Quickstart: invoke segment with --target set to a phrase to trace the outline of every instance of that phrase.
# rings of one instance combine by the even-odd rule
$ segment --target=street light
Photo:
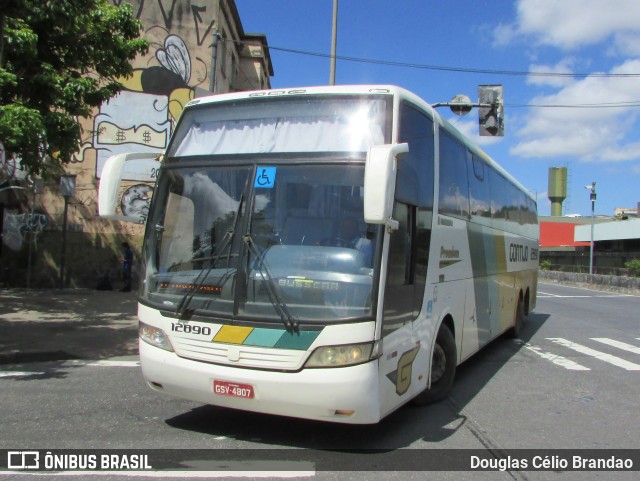
[[[589,274],[592,275],[593,273],[593,267],[594,245],[594,226],[595,210],[596,190],[595,191],[596,182],[595,181],[590,185],[585,186],[585,190],[586,189],[590,191],[591,208],[591,223],[590,246],[590,253]]]

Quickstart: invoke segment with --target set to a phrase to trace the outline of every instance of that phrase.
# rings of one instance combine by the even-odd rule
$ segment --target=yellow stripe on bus
[[[250,327],[235,326],[225,325],[218,332],[212,342],[219,342],[235,344],[242,344],[244,341],[250,334],[254,329]]]

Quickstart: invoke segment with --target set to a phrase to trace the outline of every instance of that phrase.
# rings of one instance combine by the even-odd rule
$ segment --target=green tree
[[[140,38],[141,24],[134,18],[131,6],[125,2],[119,7],[109,4],[107,0],[0,0],[0,140],[8,151],[20,156],[22,167],[33,174],[53,173],[70,160],[79,147],[82,133],[78,118],[89,116],[93,109],[119,92],[123,86],[118,80],[132,74],[131,62],[137,55],[147,53],[148,41]]]
[[[631,273],[634,277],[640,277],[640,259],[631,259],[633,260],[626,261],[624,265],[628,269],[630,269]]]

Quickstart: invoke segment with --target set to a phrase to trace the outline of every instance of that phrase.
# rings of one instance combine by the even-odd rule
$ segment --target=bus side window
[[[491,210],[492,214],[492,225],[496,228],[505,230],[506,228],[508,217],[508,205],[507,194],[508,182],[502,175],[492,168],[490,171],[490,185],[492,204]]]
[[[470,154],[463,145],[453,139],[444,130],[440,130],[440,172],[439,195],[439,213],[464,218],[468,218],[469,214],[469,185],[467,177],[467,159]]]
[[[486,225],[490,225],[491,211],[491,196],[489,184],[489,177],[488,166],[479,158],[473,155],[472,160],[469,165],[469,183],[470,211],[472,220]]]

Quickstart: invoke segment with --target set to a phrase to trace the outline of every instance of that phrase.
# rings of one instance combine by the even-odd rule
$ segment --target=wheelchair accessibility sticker
[[[277,167],[258,167],[256,172],[256,176],[254,184],[254,188],[264,188],[268,189],[274,187]]]

